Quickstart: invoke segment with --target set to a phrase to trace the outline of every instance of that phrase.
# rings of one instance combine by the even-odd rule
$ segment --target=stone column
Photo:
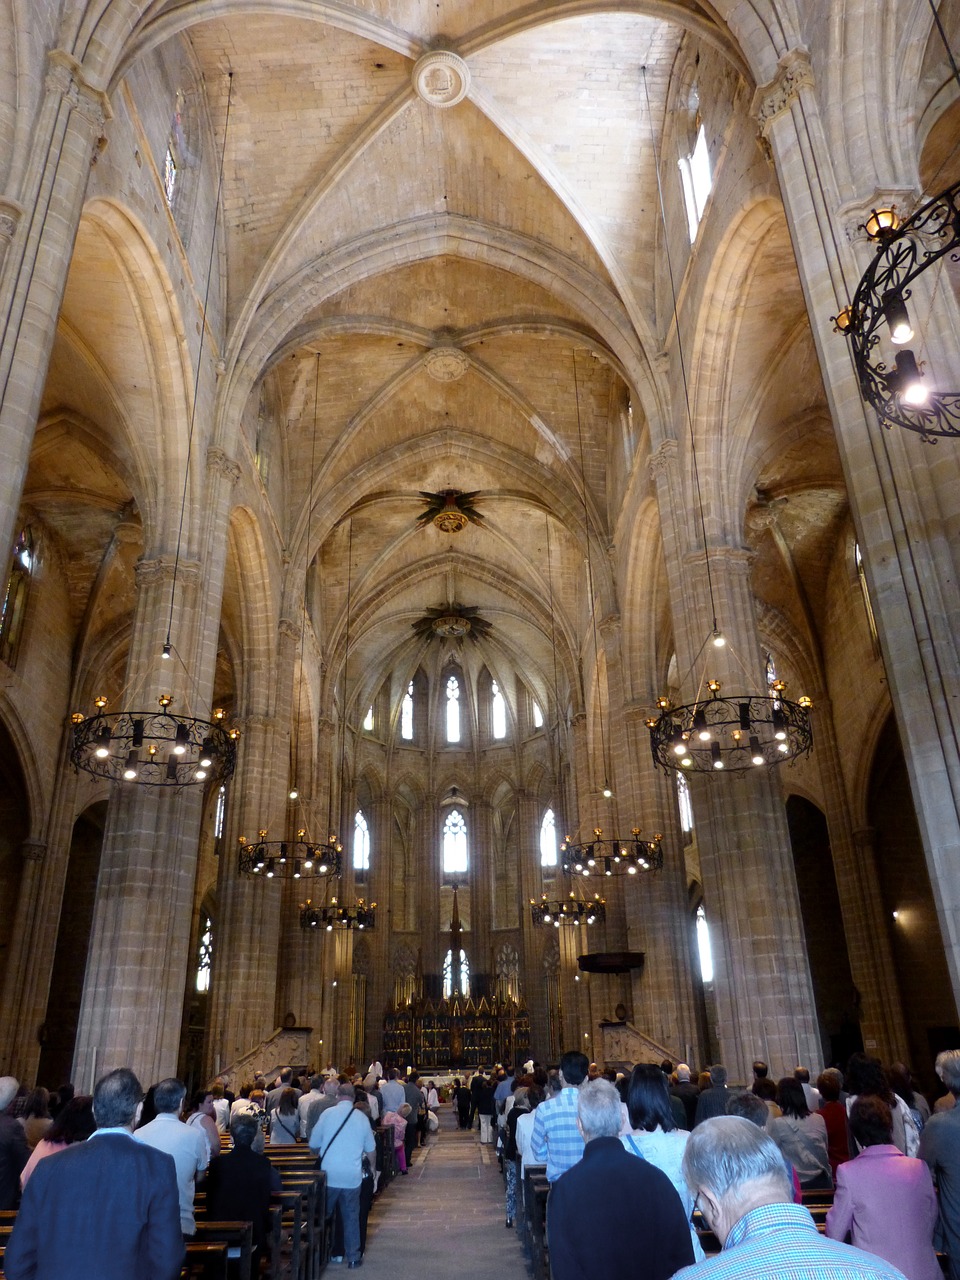
[[[6,200],[0,208],[0,241],[7,241],[0,278],[0,473],[0,547],[4,556],[12,543],[24,477],[26,471],[90,169],[111,113],[107,97],[86,81],[80,64],[62,49],[48,53],[45,96],[35,126],[30,166],[22,202],[30,214],[22,217],[19,207]]]
[[[960,809],[960,659],[958,648],[960,601],[953,587],[957,570],[950,534],[956,524],[957,492],[954,466],[945,458],[931,459],[930,450],[908,432],[880,428],[862,402],[847,343],[832,332],[831,316],[852,299],[865,262],[840,227],[845,213],[854,226],[882,195],[868,149],[862,148],[864,201],[859,209],[841,206],[807,52],[797,48],[782,56],[774,80],[758,89],[753,110],[774,157],[850,497],[927,860],[955,1001],[960,997]],[[943,313],[948,327],[952,306]]]
[[[678,813],[675,781],[654,766],[650,753],[645,707],[630,707],[625,717],[632,766],[631,785],[626,788],[643,835],[663,834],[664,867],[660,872],[621,877],[617,884],[622,887],[627,902],[628,948],[646,953],[643,973],[632,975],[633,1017],[639,1028],[672,1052],[682,1057],[692,1045],[695,1061],[700,1049],[694,990],[693,959],[685,861]]]
[[[102,1071],[123,1065],[131,1065],[144,1080],[156,1080],[176,1071],[188,958],[203,789],[188,787],[176,793],[166,787],[116,786],[108,811],[74,1063],[74,1078],[84,1089]],[[174,711],[190,707],[181,666],[160,660],[173,585],[174,564],[167,559],[141,560],[137,568],[137,599],[126,685],[130,699],[149,708],[161,692],[172,692]],[[192,639],[200,575],[198,564],[181,561],[176,574],[184,636]]]
[[[283,831],[286,802],[284,794],[289,726],[272,715],[251,714],[241,721],[243,736],[239,746],[237,771],[231,786],[223,852],[220,859],[218,886],[218,924],[212,968],[205,1060],[224,1069],[275,1030],[281,893],[278,886],[262,877],[240,875],[238,868],[238,837],[242,834],[253,840],[261,828],[279,840]]]
[[[44,891],[45,883],[54,873],[47,855],[47,845],[40,840],[28,839],[19,848],[22,863],[16,913],[4,978],[3,999],[0,1009],[0,1042],[4,1045],[0,1069],[23,1080],[35,1080],[40,1048],[36,1033],[43,1018],[56,945],[56,932],[47,927],[44,918],[48,905]],[[61,887],[66,868],[66,859],[61,857],[62,866],[57,868],[56,883]]]

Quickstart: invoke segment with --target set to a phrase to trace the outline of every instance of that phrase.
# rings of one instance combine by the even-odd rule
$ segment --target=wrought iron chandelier
[[[561,844],[562,859],[561,866],[565,874],[583,876],[598,875],[608,877],[621,874],[632,875],[663,870],[662,833],[647,839],[642,838],[639,828],[633,828],[630,841],[617,838],[604,838],[602,828],[596,827],[593,841],[577,843],[569,838]]]
[[[308,842],[305,829],[299,829],[294,840],[267,840],[267,830],[260,830],[256,841],[250,841],[244,836],[239,837],[239,869],[242,873],[261,876],[267,879],[317,879],[339,877],[342,869],[342,847],[332,834],[327,842]]]
[[[808,711],[812,704],[811,698],[804,696],[793,702],[784,697],[785,684],[777,680],[768,693],[738,693],[723,697],[721,682],[710,679],[707,684],[711,696],[691,703],[674,707],[668,698],[659,698],[660,716],[647,719],[654,761],[666,771],[697,772],[731,771],[740,772],[756,767],[776,765],[810,753],[813,743]]]
[[[171,710],[172,698],[163,694],[159,699],[159,711],[129,711],[107,712],[107,699],[101,695],[95,700],[96,712],[88,717],[77,711],[71,718],[73,726],[71,761],[79,769],[111,782],[123,781],[142,785],[181,787],[194,784],[221,783],[232,775],[236,761],[236,745],[241,731],[224,727],[224,711],[216,710],[212,721],[177,715]]]
[[[916,279],[946,257],[956,259],[960,243],[960,183],[956,183],[919,208],[910,218],[901,221],[895,207],[873,210],[863,228],[877,244],[877,251],[858,285],[853,302],[834,318],[836,331],[850,338],[861,392],[885,427],[895,425],[917,433],[925,439],[960,436],[960,390],[934,390],[924,376],[926,361],[919,360],[909,345],[916,336],[907,305]],[[892,369],[884,356],[881,340],[885,333],[896,350]]]
[[[530,899],[531,915],[533,924],[540,927],[585,926],[604,923],[606,916],[605,900],[597,894],[592,898],[579,898],[572,890],[568,898],[549,899],[545,893],[540,900]]]
[[[850,338],[862,396],[872,406],[884,427],[895,425],[919,434],[924,441],[935,442],[935,437],[960,437],[960,390],[937,389],[925,376],[925,363],[908,344],[924,339],[916,333],[907,307],[916,279],[945,260],[956,261],[960,250],[960,182],[951,185],[916,210],[909,218],[900,219],[895,206],[874,209],[862,228],[877,245],[876,253],[860,281],[851,304],[834,316],[835,330]],[[928,1],[956,83],[960,88],[960,73],[934,0]],[[880,341],[885,332],[896,350],[892,369],[884,359]]]
[[[333,897],[329,904],[314,907],[308,899],[301,907],[300,924],[302,929],[314,929],[321,928],[328,932],[338,929],[343,930],[356,930],[373,929],[375,925],[377,904],[373,901],[368,905],[362,897],[353,904],[341,904]]]

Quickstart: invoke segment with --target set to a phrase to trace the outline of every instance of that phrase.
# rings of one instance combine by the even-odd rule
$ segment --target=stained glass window
[[[491,688],[491,709],[492,731],[494,739],[502,739],[506,737],[506,703],[497,683],[493,681]]]
[[[368,825],[362,810],[358,810],[355,815],[354,823],[353,866],[356,871],[368,871],[370,864],[370,835]]]
[[[460,724],[460,684],[456,676],[450,676],[446,683],[446,742],[451,743],[458,743],[461,737]]]
[[[535,700],[533,703],[533,721],[535,729],[543,726],[544,722],[543,713],[539,704]]]
[[[465,819],[458,809],[453,809],[446,818],[443,828],[443,845],[442,858],[443,872],[448,875],[453,875],[466,873],[468,866],[467,841],[467,829]]]
[[[401,738],[406,741],[412,741],[414,734],[414,685],[412,679],[402,700],[401,709]]]
[[[212,922],[209,916],[205,915],[201,919],[201,927],[196,978],[196,991],[201,992],[208,992],[210,984],[210,976],[213,948]]]
[[[443,996],[448,999],[453,993],[453,969],[452,950],[447,951],[443,968]],[[459,995],[469,996],[469,965],[465,951],[460,949],[460,986]]]
[[[709,929],[704,908],[702,904],[697,908],[696,919],[696,927],[702,982],[707,983],[713,982],[714,970],[712,952]]]
[[[553,809],[549,808],[545,811],[541,824],[539,846],[540,844],[541,866],[546,867],[557,867],[557,839],[555,817]]]

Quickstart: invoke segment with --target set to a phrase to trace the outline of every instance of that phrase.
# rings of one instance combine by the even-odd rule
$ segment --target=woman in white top
[[[626,1104],[631,1128],[619,1138],[627,1151],[650,1162],[666,1175],[680,1196],[689,1223],[693,1211],[693,1196],[682,1174],[682,1161],[689,1133],[678,1128],[674,1120],[666,1078],[658,1065],[640,1064],[634,1067],[627,1088]],[[691,1224],[691,1235],[695,1261],[703,1261],[704,1254],[695,1230]]]
[[[892,1143],[907,1157],[916,1157],[919,1149],[919,1131],[907,1103],[891,1087],[879,1060],[862,1053],[854,1053],[849,1060],[844,1086],[847,1091],[846,1108],[849,1117],[853,1104],[858,1096],[875,1096],[886,1102],[891,1111],[893,1124]],[[854,1139],[853,1145],[854,1155],[860,1151]]]

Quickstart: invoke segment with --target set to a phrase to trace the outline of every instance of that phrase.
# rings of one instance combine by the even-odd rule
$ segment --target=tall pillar
[[[74,1062],[74,1079],[85,1089],[101,1071],[128,1064],[145,1079],[154,1080],[173,1073],[177,1064],[188,959],[203,789],[130,786],[115,787],[108,810]],[[189,689],[175,687],[184,677],[180,666],[160,661],[175,568],[169,559],[142,560],[137,567],[137,600],[126,686],[144,706],[155,705],[160,692],[172,692],[174,710],[189,705]],[[181,618],[194,620],[200,578],[199,565],[181,561],[177,573]],[[194,626],[184,624],[184,635],[193,638]]]
[[[236,779],[232,785],[224,854],[220,860],[218,884],[219,917],[212,969],[210,1009],[207,1032],[207,1062],[219,1060],[223,1067],[254,1047],[277,1027],[279,955],[284,884],[238,872],[238,836],[254,839],[260,829],[268,831],[268,840],[288,837],[289,747],[293,676],[299,630],[288,618],[278,623],[275,656],[262,676],[256,696],[260,706],[270,708],[269,714],[257,711],[245,717]]]
[[[646,708],[630,707],[624,719],[633,769],[626,788],[644,835],[663,834],[664,867],[661,872],[620,877],[627,903],[628,949],[645,952],[643,973],[633,975],[633,1017],[640,1029],[671,1051],[685,1057],[692,1048],[694,1061],[699,1055],[699,1027],[694,994],[693,959],[685,861],[678,813],[675,781],[654,766],[649,750],[649,732],[645,724]]]
[[[875,612],[879,636],[929,870],[955,1001],[960,997],[960,775],[960,599],[953,587],[957,570],[951,532],[955,529],[957,497],[954,464],[931,456],[928,446],[906,431],[881,429],[862,402],[848,344],[833,333],[830,317],[851,300],[867,257],[859,261],[855,241],[843,233],[845,215],[854,226],[882,196],[869,147],[857,150],[865,171],[859,177],[864,198],[860,211],[841,204],[808,54],[797,48],[781,57],[775,78],[757,90],[753,110],[773,154],[831,412]],[[949,328],[954,308],[943,308],[943,321]],[[956,345],[957,333],[946,335]]]
[[[45,883],[54,877],[61,888],[66,872],[66,857],[50,859],[46,843],[29,838],[21,844],[19,851],[22,863],[16,912],[4,976],[3,999],[0,1005],[0,1043],[4,1046],[0,1060],[0,1070],[24,1080],[35,1080],[40,1047],[36,1032],[43,1019],[48,983],[40,984],[41,973],[48,974],[52,968],[56,944],[56,931],[45,926]]]
[[[34,131],[31,163],[23,197],[24,215],[7,201],[0,210],[0,235],[11,234],[0,275],[0,537],[3,556],[12,544],[21,494],[91,165],[111,114],[107,96],[86,81],[80,64],[63,50],[48,53],[45,95]]]

